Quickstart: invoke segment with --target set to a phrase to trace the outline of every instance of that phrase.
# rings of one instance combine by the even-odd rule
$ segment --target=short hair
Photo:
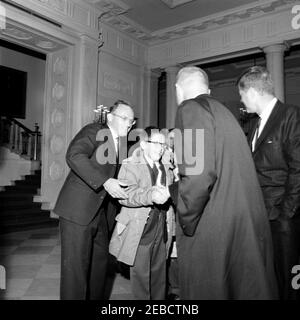
[[[119,106],[120,105],[122,104],[127,106],[131,108],[133,107],[130,105],[131,104],[123,100],[119,99],[109,108],[109,112],[112,113],[116,111]]]
[[[149,126],[145,128],[143,133],[147,133],[145,134],[144,134],[139,138],[143,141],[148,141],[154,133],[159,133],[159,131],[160,131],[158,127],[154,126]]]
[[[182,68],[181,68],[177,74],[176,81],[176,82],[181,83],[179,82],[184,82],[190,78],[192,76],[197,76],[202,79],[203,84],[209,87],[209,81],[207,73],[202,69],[198,67],[194,66],[187,66]]]
[[[274,95],[274,84],[270,74],[266,68],[261,66],[252,66],[245,71],[241,74],[237,81],[238,88],[241,90],[246,91],[250,88],[255,88],[258,92],[262,93],[266,93],[272,95]]]

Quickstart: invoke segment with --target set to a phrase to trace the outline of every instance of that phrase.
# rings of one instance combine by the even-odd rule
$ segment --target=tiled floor
[[[0,265],[4,265],[6,272],[6,290],[0,290],[0,299],[5,300],[19,299],[24,300],[59,300],[60,258],[60,251],[59,232],[57,227],[52,228],[18,232],[6,234],[0,236]],[[129,300],[133,299],[130,289],[130,285],[129,280],[117,274],[113,287],[110,300]]]

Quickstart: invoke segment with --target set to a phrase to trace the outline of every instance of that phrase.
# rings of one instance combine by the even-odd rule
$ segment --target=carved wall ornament
[[[32,35],[30,33],[22,31],[16,28],[10,28],[8,27],[2,31],[2,33],[13,38],[20,40],[28,40],[32,39]]]
[[[59,108],[57,108],[52,112],[51,117],[51,122],[54,127],[57,128],[61,127],[63,124],[65,119],[65,115],[64,112]]]
[[[103,84],[104,88],[111,90],[117,91],[123,93],[121,94],[133,96],[133,84],[127,80],[118,78],[106,72],[104,73],[104,77]]]
[[[49,168],[49,173],[50,177],[53,181],[58,180],[63,177],[63,168],[59,161],[53,161]]]
[[[62,57],[57,57],[57,58],[54,63],[53,68],[53,72],[58,75],[63,74],[66,72],[67,66],[65,59],[61,58]]]
[[[42,40],[36,42],[36,46],[37,46],[44,49],[52,49],[56,47],[56,44],[50,41]]]
[[[55,135],[51,138],[50,143],[50,149],[53,154],[57,154],[61,153],[64,149],[64,142],[62,138],[59,136]]]
[[[56,83],[53,88],[52,93],[53,98],[57,99],[55,100],[60,100],[64,97],[65,93],[65,86],[61,84],[57,83]]]

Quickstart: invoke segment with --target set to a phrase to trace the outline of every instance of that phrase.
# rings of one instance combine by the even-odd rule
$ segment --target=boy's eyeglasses
[[[165,143],[158,142],[149,140],[146,142],[152,143],[158,145],[159,145],[164,149],[168,148],[167,147],[167,144]]]

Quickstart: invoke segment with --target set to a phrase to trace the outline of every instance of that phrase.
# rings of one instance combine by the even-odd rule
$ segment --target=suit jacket
[[[265,203],[268,213],[269,219],[273,220],[277,218],[291,218],[300,214],[300,107],[284,104],[278,101],[274,107],[266,124],[257,141],[253,156],[259,181],[263,192]],[[251,144],[255,130],[255,124],[254,122],[248,136],[249,142]]]
[[[113,200],[104,189],[103,184],[110,178],[114,177],[117,169],[117,165],[112,163],[99,163],[99,159],[105,162],[104,156],[100,157],[102,152],[101,148],[108,148],[107,153],[111,160],[116,160],[116,155],[115,148],[113,144],[112,136],[108,127],[97,123],[93,123],[87,125],[80,130],[71,142],[67,150],[66,159],[68,165],[71,169],[61,190],[56,203],[54,210],[56,214],[66,219],[82,225],[88,225],[95,216],[103,203],[104,198],[106,203]],[[105,132],[106,139],[102,141],[101,133]],[[113,221],[115,216],[111,217]]]
[[[176,127],[186,134],[188,128],[194,136],[182,138],[184,151],[182,158],[177,148],[177,137],[175,133],[175,150],[179,166],[180,180],[178,184],[177,212],[180,225],[177,229],[176,239],[180,269],[180,286],[182,299],[268,299],[276,296],[276,283],[273,265],[273,252],[270,228],[261,190],[258,181],[251,153],[245,136],[238,123],[230,111],[214,98],[204,94],[192,99],[184,101],[178,108],[176,119]],[[196,155],[198,147],[198,154],[197,158],[199,170],[191,171],[195,166],[188,155]],[[197,128],[199,132],[198,140],[194,139]]]

